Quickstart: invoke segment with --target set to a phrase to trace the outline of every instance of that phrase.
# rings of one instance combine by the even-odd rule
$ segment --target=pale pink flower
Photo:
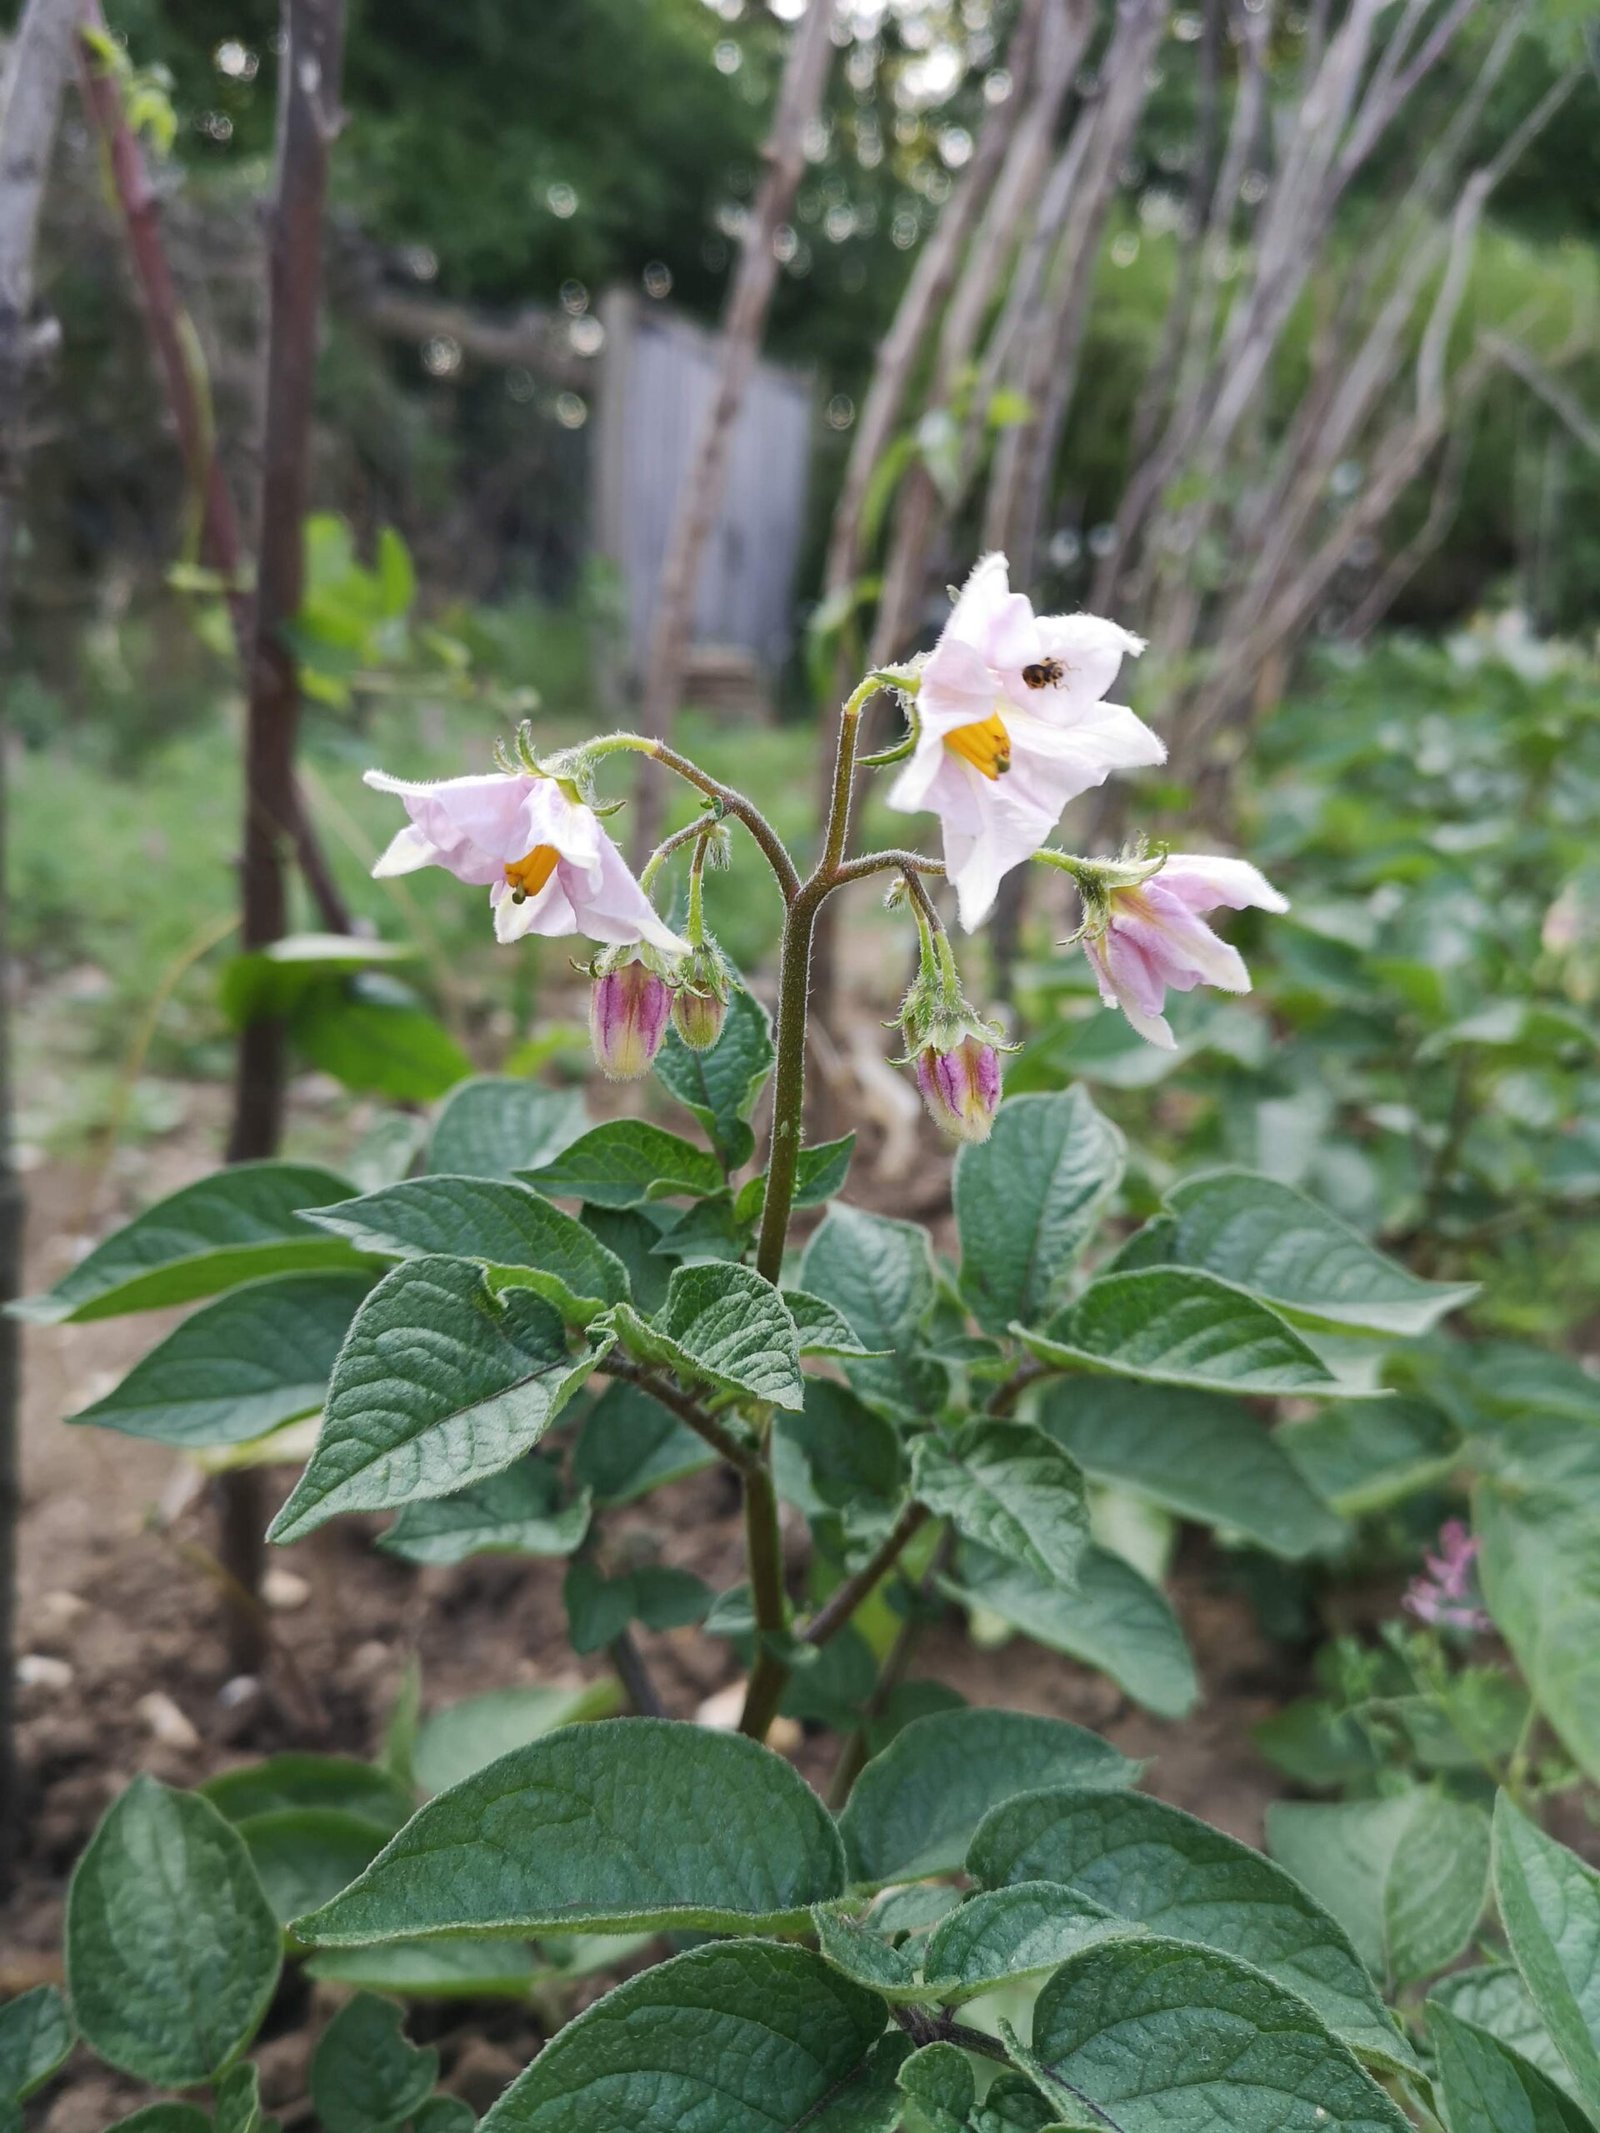
[[[650,1072],[664,1039],[672,1011],[673,995],[664,977],[638,957],[601,970],[592,983],[589,1013],[591,1041],[596,1062],[609,1080],[627,1081],[640,1079]]]
[[[1167,989],[1187,992],[1202,983],[1240,994],[1252,989],[1248,970],[1237,950],[1217,937],[1200,915],[1222,905],[1234,909],[1253,906],[1276,912],[1288,910],[1287,900],[1247,861],[1212,856],[1173,854],[1143,883],[1105,890],[1103,923],[1092,917],[1082,939],[1106,1006],[1120,1007],[1134,1029],[1151,1043],[1172,1050],[1177,1043],[1163,1013]]]
[[[664,925],[593,810],[570,797],[554,778],[528,773],[489,773],[433,782],[407,782],[373,769],[364,776],[368,785],[401,798],[410,817],[372,869],[376,877],[399,875],[430,865],[441,865],[465,883],[490,886],[497,939],[508,943],[531,933],[547,936],[584,935],[596,941],[624,945],[642,941],[673,955],[687,947]]]
[[[1044,846],[1066,804],[1116,771],[1163,762],[1165,746],[1129,709],[1102,701],[1125,655],[1141,652],[1143,642],[1115,624],[1087,614],[1036,617],[1026,596],[1009,591],[1007,559],[991,553],[974,568],[933,651],[922,668],[917,700],[918,736],[912,756],[888,795],[889,805],[905,813],[931,809],[941,817],[947,871],[956,888],[961,923],[970,932],[990,913],[1001,878]]]
[[[1424,1554],[1427,1574],[1411,1581],[1402,1604],[1418,1618],[1438,1627],[1467,1631],[1483,1631],[1493,1626],[1488,1614],[1477,1604],[1475,1570],[1480,1544],[1459,1520],[1450,1520],[1440,1530],[1438,1554]]]

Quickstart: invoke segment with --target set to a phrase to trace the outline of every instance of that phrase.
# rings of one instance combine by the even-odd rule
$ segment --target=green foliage
[[[72,2047],[74,2033],[71,2018],[59,1992],[51,1986],[41,1984],[0,2006],[0,2102],[19,2106],[47,2082],[65,2060]]]
[[[324,2133],[389,2133],[411,2121],[431,2091],[438,2072],[438,2053],[411,2046],[403,2034],[401,2009],[389,2001],[363,1993],[339,2010],[319,2040],[311,2066],[311,2098]]]

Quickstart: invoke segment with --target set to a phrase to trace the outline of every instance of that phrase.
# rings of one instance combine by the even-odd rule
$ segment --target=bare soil
[[[481,1562],[420,1572],[374,1552],[363,1521],[340,1521],[292,1550],[277,1552],[272,1656],[263,1683],[230,1680],[211,1554],[215,1509],[185,1463],[161,1448],[61,1421],[108,1388],[171,1322],[143,1317],[26,1333],[21,1618],[21,1751],[32,1794],[19,1885],[0,1913],[0,1996],[61,1975],[62,1916],[69,1870],[106,1806],[139,1770],[188,1786],[230,1765],[293,1745],[374,1754],[408,1662],[420,1662],[426,1708],[507,1683],[568,1680],[602,1670],[566,1649],[560,1563]],[[1161,1796],[1255,1842],[1266,1804],[1280,1788],[1249,1742],[1252,1725],[1300,1687],[1291,1659],[1263,1638],[1244,1599],[1224,1589],[1206,1550],[1197,1547],[1181,1562],[1173,1592],[1195,1650],[1205,1697],[1193,1720],[1169,1725],[1136,1710],[1107,1679],[1020,1640],[978,1652],[951,1622],[924,1641],[915,1672],[950,1682],[972,1701],[1070,1717],[1155,1764],[1150,1781]],[[110,1190],[70,1163],[43,1164],[30,1175],[29,1287],[52,1282],[93,1235],[213,1165],[220,1135],[222,1092],[199,1091],[181,1133],[122,1156]],[[638,1513],[657,1532],[662,1556],[725,1589],[741,1572],[738,1507],[725,1477],[710,1473],[661,1492]],[[437,2035],[449,2085],[482,2109],[538,2045],[539,2025],[526,2008],[417,2013],[413,2033]],[[44,2133],[95,2133],[146,2096],[81,2053],[31,2110]],[[669,1712],[686,1717],[731,1678],[727,1648],[691,1630],[640,1638]],[[270,2018],[263,2054],[269,2105],[295,2124],[316,2012],[303,1981],[293,1982]],[[920,1165],[915,1179],[863,1176],[861,1196],[919,1213],[938,1205],[945,1180]],[[797,1759],[814,1779],[827,1768],[822,1743],[802,1742]],[[267,1476],[274,1506],[293,1478],[287,1471]]]

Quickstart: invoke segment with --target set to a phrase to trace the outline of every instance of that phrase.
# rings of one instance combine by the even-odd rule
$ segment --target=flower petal
[[[384,878],[403,875],[441,861],[438,847],[413,823],[409,823],[398,831],[371,870],[374,878]]]
[[[1102,699],[1114,683],[1124,656],[1137,656],[1146,648],[1143,640],[1106,619],[1082,612],[1067,615],[1039,617],[1037,626],[1042,655],[1060,660],[1066,671],[1059,692],[1075,705]]]
[[[1171,854],[1154,880],[1194,911],[1205,911],[1223,905],[1235,909],[1251,906],[1281,913],[1289,908],[1288,902],[1252,864],[1241,859],[1210,855]]]

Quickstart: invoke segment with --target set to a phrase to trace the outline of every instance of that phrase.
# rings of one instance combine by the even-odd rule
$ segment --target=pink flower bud
[[[987,1140],[1001,1096],[1001,1071],[996,1046],[970,1034],[945,1052],[930,1046],[916,1054],[915,1075],[930,1116],[943,1132],[957,1139],[975,1143]]]
[[[672,1022],[684,1044],[696,1052],[710,1050],[717,1042],[722,1032],[727,1010],[726,1000],[709,987],[702,989],[691,983],[683,983],[674,994],[672,1004]]]
[[[618,1081],[637,1080],[649,1073],[665,1036],[672,1005],[672,994],[664,978],[636,958],[604,972],[593,981],[589,1014],[591,1039],[595,1060],[607,1078]]]

